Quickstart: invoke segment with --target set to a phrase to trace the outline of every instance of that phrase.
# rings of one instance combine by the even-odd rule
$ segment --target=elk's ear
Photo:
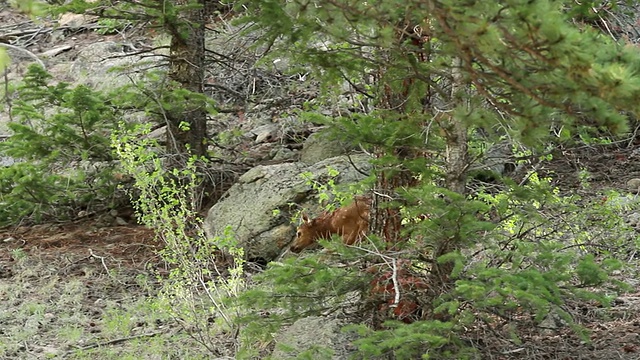
[[[308,216],[304,211],[301,215],[301,218],[304,223],[309,223],[310,221],[309,217]]]

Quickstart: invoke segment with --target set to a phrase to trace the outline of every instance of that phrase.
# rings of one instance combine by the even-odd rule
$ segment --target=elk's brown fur
[[[303,213],[302,216],[303,223],[298,227],[296,239],[290,249],[293,253],[298,253],[304,249],[314,244],[319,239],[328,239],[334,234],[339,234],[342,238],[344,243],[348,245],[352,245],[358,241],[366,234],[369,224],[369,208],[371,204],[371,199],[362,196],[354,197],[354,202],[348,206],[340,208],[331,213],[325,213],[314,219],[309,219],[307,215]]]

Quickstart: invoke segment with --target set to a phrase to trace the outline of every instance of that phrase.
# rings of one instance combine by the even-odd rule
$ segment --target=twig
[[[395,292],[394,301],[394,303],[390,305],[390,308],[394,308],[398,306],[400,299],[400,287],[398,283],[397,276],[397,261],[394,257],[394,259],[392,259],[392,280]]]
[[[88,260],[92,256],[87,256],[80,259],[78,259],[74,261],[73,262],[69,261],[69,264],[63,267],[58,270],[58,273],[61,273],[65,271],[70,267],[77,264],[82,261]]]
[[[93,253],[92,249],[89,248],[90,257],[96,258],[100,260],[104,269],[106,270],[107,275],[117,282],[123,285],[125,285],[125,284],[110,273],[108,267],[106,266],[105,257],[99,256]]]
[[[3,42],[11,40],[15,40],[16,37],[17,38],[19,38],[27,35],[38,34],[42,32],[43,30],[47,32],[49,32],[53,30],[53,28],[47,28],[43,29],[41,28],[37,28],[35,29],[21,30],[9,33],[5,33],[0,36],[0,40],[4,40]],[[0,30],[4,30],[1,27]],[[14,39],[8,39],[10,38],[15,38]]]
[[[242,101],[246,101],[247,100],[247,96],[226,86],[218,84],[204,84],[205,89],[206,88],[216,88],[222,90],[231,94],[235,97]]]
[[[373,191],[374,194],[381,197],[384,197],[392,201],[393,200],[395,199],[392,196],[378,192],[379,191]]]
[[[209,299],[213,304],[215,306],[216,310],[223,318],[227,325],[231,328],[233,328],[233,324],[231,320],[227,314],[225,309],[222,308],[222,304],[217,300],[214,297],[211,293],[208,286],[203,279],[201,275],[200,277],[199,275],[198,280],[201,284]]]
[[[391,277],[394,289],[394,302],[388,307],[393,308],[397,307],[400,301],[400,286],[397,277],[397,259],[393,257],[383,254],[376,248],[376,251],[372,251],[361,247],[355,247],[357,248],[378,256],[384,261],[386,265],[392,267],[392,277]],[[395,254],[399,255],[400,253]]]
[[[147,337],[153,337],[164,333],[164,331],[158,331],[158,332],[143,334],[126,337],[116,339],[104,342],[98,342],[81,347],[77,347],[73,350],[68,351],[67,354],[69,354],[76,350],[86,350],[94,348],[99,347],[117,344],[131,340],[134,340]]]
[[[615,36],[611,30],[610,27],[604,17],[602,17],[599,13],[598,9],[594,6],[595,7],[591,7],[592,11],[598,16],[598,18],[608,34],[610,35],[613,40],[613,41],[617,41],[616,37]]]
[[[502,353],[500,354],[507,355],[519,353],[526,350],[522,347],[511,350],[499,352]]]
[[[14,50],[21,51],[25,53],[31,57],[44,69],[46,69],[46,67],[43,61],[38,58],[35,54],[28,50],[20,47],[5,43],[0,42],[0,46],[3,46]]]
[[[631,148],[633,146],[633,142],[634,142],[639,129],[640,129],[640,126],[636,126],[632,135],[629,140],[628,145],[627,143],[627,148]]]
[[[90,249],[88,249],[91,256],[92,257],[99,259],[100,259],[101,262],[103,266],[107,273],[108,274],[109,274],[109,270],[106,265],[104,258],[104,257],[99,256],[93,253],[92,249],[88,248]]]
[[[349,162],[354,169],[355,170],[359,173],[365,176],[369,176],[371,174],[368,174],[359,168],[358,167],[354,162],[350,154],[347,154],[347,158]]]
[[[163,49],[168,49],[170,46],[159,46],[146,49],[139,50],[132,45],[129,47],[134,50],[134,52],[130,52],[123,54],[119,55],[115,55],[109,56],[103,59],[103,60],[124,58],[134,56],[145,54],[152,54],[146,57],[166,57],[165,55],[153,53],[155,51]]]
[[[533,168],[533,171],[531,171],[520,181],[519,186],[523,186],[530,178],[533,175],[542,167],[543,163],[543,161],[539,161]]]

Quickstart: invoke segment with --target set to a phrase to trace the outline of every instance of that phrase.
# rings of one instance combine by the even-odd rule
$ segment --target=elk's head
[[[301,214],[302,224],[298,228],[296,238],[290,248],[291,252],[298,253],[310,246],[314,243],[318,236],[319,231],[318,226],[317,219],[310,220],[305,212]]]

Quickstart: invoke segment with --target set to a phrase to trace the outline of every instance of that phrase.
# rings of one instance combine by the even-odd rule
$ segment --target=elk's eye
[[[296,237],[299,238],[301,237],[302,233],[299,231],[298,230]]]

